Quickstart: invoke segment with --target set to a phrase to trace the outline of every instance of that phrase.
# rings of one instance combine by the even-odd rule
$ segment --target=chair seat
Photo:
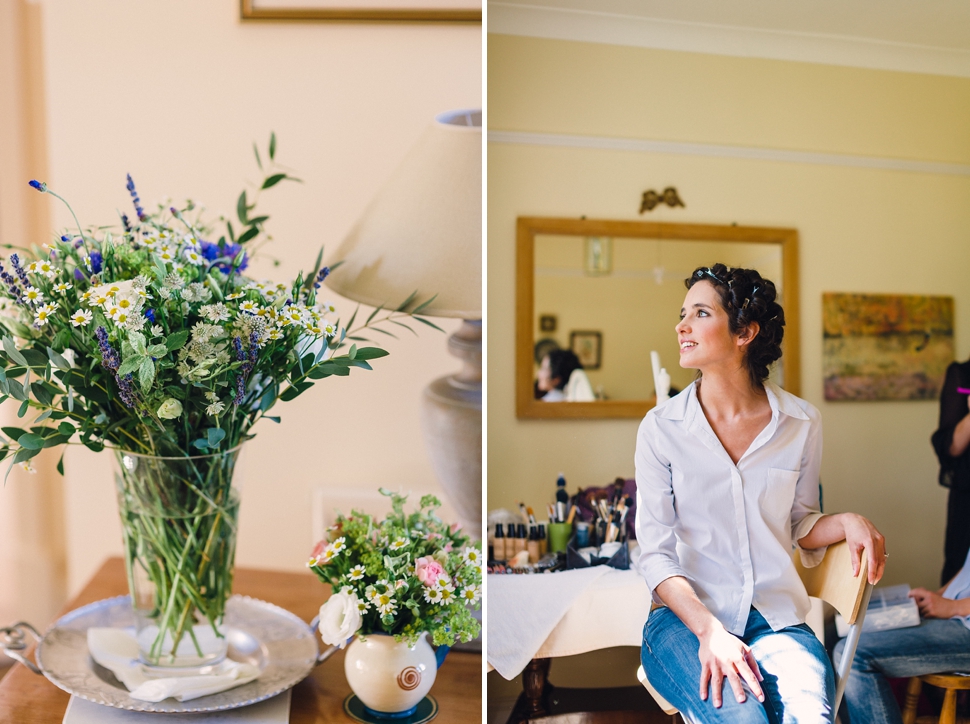
[[[679,713],[677,709],[663,698],[656,690],[649,681],[641,664],[638,668],[637,677],[640,682],[647,690],[666,715],[674,716]]]

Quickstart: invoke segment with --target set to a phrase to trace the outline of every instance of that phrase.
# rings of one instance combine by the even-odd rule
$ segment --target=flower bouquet
[[[0,344],[0,401],[16,400],[24,427],[2,427],[0,455],[27,467],[42,450],[64,444],[81,444],[95,451],[112,448],[118,461],[117,487],[131,593],[137,616],[140,656],[150,664],[174,666],[205,665],[225,655],[222,617],[231,586],[239,502],[233,476],[238,450],[260,419],[280,420],[270,414],[277,402],[293,400],[321,379],[371,367],[368,361],[388,354],[378,346],[357,347],[361,332],[409,316],[428,324],[414,295],[393,311],[377,310],[355,328],[356,311],[345,326],[335,317],[335,308],[317,296],[330,269],[322,264],[322,249],[311,271],[287,283],[260,282],[244,275],[254,251],[267,239],[266,216],[254,212],[259,193],[293,177],[274,168],[275,135],[269,143],[269,165],[253,199],[244,190],[237,203],[238,234],[229,219],[219,235],[194,203],[160,204],[155,212],[145,211],[130,175],[127,187],[134,205],[134,217],[122,213],[119,227],[76,228],[40,248],[22,249],[0,262]],[[67,203],[41,182],[30,185]]]
[[[456,525],[449,526],[434,514],[441,503],[432,495],[422,496],[418,512],[404,513],[405,496],[380,489],[381,494],[391,497],[392,513],[381,521],[355,510],[350,517],[340,515],[325,540],[318,542],[307,565],[320,579],[332,587],[332,594],[319,611],[319,631],[323,642],[343,647],[351,637],[357,636],[345,657],[345,672],[355,693],[371,711],[401,715],[417,704],[430,688],[443,655],[436,660],[425,638],[428,633],[442,654],[457,641],[470,641],[480,633],[480,625],[470,610],[480,608],[482,573],[480,541],[471,542]],[[372,673],[379,668],[395,675],[381,682]]]

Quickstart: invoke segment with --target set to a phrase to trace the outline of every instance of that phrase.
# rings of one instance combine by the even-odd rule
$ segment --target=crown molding
[[[795,32],[657,19],[639,16],[491,1],[488,5],[488,32],[493,33],[742,57],[761,58],[970,78],[970,51],[886,41],[868,38]]]
[[[942,175],[970,177],[970,165],[919,161],[870,156],[792,151],[750,146],[732,146],[711,144],[615,138],[606,137],[505,131],[488,131],[488,143],[524,145],[658,153],[710,157],[783,162],[909,172]]]

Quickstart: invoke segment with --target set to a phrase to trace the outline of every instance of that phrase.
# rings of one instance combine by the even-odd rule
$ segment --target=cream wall
[[[961,360],[970,354],[970,292],[966,281],[970,259],[970,177],[801,163],[489,142],[488,248],[490,332],[488,350],[488,508],[511,507],[520,498],[540,509],[552,498],[556,473],[563,470],[571,487],[606,484],[618,475],[632,476],[637,420],[570,421],[516,420],[514,410],[514,272],[515,218],[520,215],[636,219],[641,192],[676,185],[687,209],[660,208],[649,215],[650,220],[793,227],[799,230],[802,338],[802,395],[821,410],[826,428],[822,474],[826,510],[864,512],[886,533],[891,556],[884,581],[936,587],[941,566],[946,492],[936,484],[937,465],[929,441],[939,411],[935,402],[829,403],[822,399],[821,293],[827,291],[953,295],[956,306],[956,351]],[[537,132],[717,144],[967,164],[970,160],[970,80],[765,60],[737,58],[489,34],[489,130]]]
[[[481,25],[472,24],[239,23],[239,0],[195,1],[43,0],[51,187],[70,200],[83,222],[110,223],[129,207],[124,174],[132,173],[144,202],[186,197],[205,203],[213,215],[232,212],[243,183],[258,180],[251,142],[265,146],[272,129],[279,138],[277,158],[305,182],[281,185],[264,196],[274,241],[266,255],[282,261],[276,269],[268,257],[252,273],[284,280],[312,264],[319,245],[334,247],[437,112],[481,105]],[[419,336],[387,341],[391,356],[375,364],[375,371],[325,381],[293,402],[281,404],[282,424],[262,423],[245,453],[243,510],[237,561],[239,565],[301,570],[312,543],[310,510],[314,487],[371,492],[379,486],[422,492],[439,492],[419,433],[418,404],[425,383],[460,367],[446,352],[445,335],[423,328]],[[107,555],[121,553],[109,457],[74,447],[67,456],[66,496],[69,590],[75,592]],[[70,220],[61,208],[51,206],[57,229]],[[346,320],[353,303],[334,297]],[[458,327],[450,321],[442,325],[450,332]]]

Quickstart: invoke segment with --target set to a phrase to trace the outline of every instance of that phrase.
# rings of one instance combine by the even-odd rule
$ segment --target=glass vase
[[[194,668],[215,664],[226,657],[227,645],[224,629],[225,604],[231,590],[236,543],[240,491],[234,475],[240,447],[228,451],[207,455],[180,457],[159,457],[116,450],[116,483],[124,543],[127,574],[136,623],[139,656],[144,664],[157,667]]]

